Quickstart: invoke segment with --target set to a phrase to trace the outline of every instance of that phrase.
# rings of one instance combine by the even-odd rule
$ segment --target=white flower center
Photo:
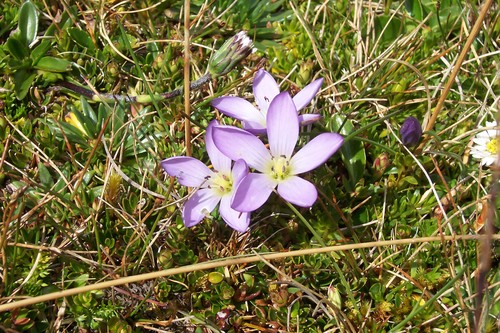
[[[233,188],[233,180],[231,175],[224,174],[217,171],[214,171],[214,175],[209,179],[208,184],[208,188],[212,189],[217,195],[221,197],[231,192]]]
[[[493,154],[497,154],[497,148],[498,143],[497,142],[497,138],[494,138],[487,143],[486,148],[489,153]]]
[[[289,161],[285,156],[282,156],[278,157],[272,157],[271,163],[270,166],[269,175],[276,181],[281,181],[287,178],[291,175],[291,169]]]

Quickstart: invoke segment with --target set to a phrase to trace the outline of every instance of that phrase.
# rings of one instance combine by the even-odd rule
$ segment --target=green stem
[[[390,113],[385,116],[374,121],[365,126],[364,126],[353,132],[344,138],[344,142],[346,142],[352,139],[369,128],[383,122],[384,121],[404,111],[405,110],[401,109]]]
[[[179,88],[171,91],[159,94],[130,96],[111,94],[97,94],[91,90],[69,82],[64,81],[57,84],[60,86],[70,90],[89,99],[96,101],[109,102],[109,103],[114,102],[139,103],[144,104],[150,103],[156,101],[161,101],[183,95],[183,88]],[[190,83],[190,90],[197,90],[210,81],[213,77],[208,73],[197,80]]]

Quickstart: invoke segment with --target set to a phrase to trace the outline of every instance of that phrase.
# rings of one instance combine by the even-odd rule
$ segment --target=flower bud
[[[391,163],[390,161],[387,153],[381,153],[375,160],[373,164],[374,174],[377,178],[381,177],[385,171],[390,165]]]
[[[252,40],[248,37],[244,31],[240,31],[240,32],[225,42],[220,49],[215,52],[210,59],[208,66],[210,74],[214,76],[219,76],[227,74],[231,70],[242,60],[248,56],[252,52],[253,44]]]
[[[404,122],[400,130],[401,139],[404,145],[409,147],[417,145],[421,138],[422,134],[422,129],[420,124],[418,120],[414,117],[410,116]]]

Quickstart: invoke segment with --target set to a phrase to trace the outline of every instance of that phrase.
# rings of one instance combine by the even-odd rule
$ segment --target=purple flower
[[[276,96],[280,93],[279,86],[271,75],[264,70],[260,69],[256,74],[253,83],[253,91],[258,109],[243,98],[230,96],[222,97],[213,99],[210,104],[226,115],[242,121],[244,129],[254,134],[262,134],[266,133],[266,118],[270,104]],[[323,78],[316,80],[308,85],[293,97],[293,102],[297,111],[303,109],[312,99],[316,95],[322,84]],[[299,122],[303,125],[316,121],[320,118],[320,114],[303,114],[299,116]]]
[[[418,120],[414,117],[410,116],[404,122],[400,130],[401,139],[404,145],[409,147],[417,145],[420,140],[422,136],[422,129],[420,124]]]
[[[314,138],[295,154],[293,154],[299,135],[299,121],[297,115],[296,106],[289,93],[285,92],[277,95],[270,104],[267,116],[267,135],[269,143],[269,150],[259,138],[244,130],[230,126],[216,126],[213,131],[213,137],[215,144],[220,151],[233,160],[243,159],[249,167],[253,168],[261,173],[249,173],[239,184],[234,195],[231,207],[238,211],[250,212],[262,206],[276,187],[279,195],[289,202],[302,207],[310,207],[317,200],[317,190],[313,184],[297,175],[311,170],[323,163],[334,153],[339,149],[343,142],[343,137],[335,133],[323,133]]]
[[[242,159],[235,162],[231,171],[231,160],[220,152],[214,144],[213,137],[213,130],[217,124],[217,121],[212,121],[207,128],[205,140],[206,140],[206,148],[212,164],[215,170],[210,169],[204,164],[195,158],[182,156],[169,158],[162,161],[161,165],[166,172],[171,176],[176,177],[181,185],[198,188],[191,196],[184,205],[182,215],[184,223],[187,227],[191,227],[197,224],[212,211],[220,202],[219,210],[220,214],[226,223],[232,228],[240,232],[246,231],[250,221],[250,213],[242,213],[231,208],[230,203],[236,186],[248,173],[248,168],[246,164]]]

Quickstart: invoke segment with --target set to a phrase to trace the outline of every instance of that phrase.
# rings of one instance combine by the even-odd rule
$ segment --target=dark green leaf
[[[44,166],[43,162],[39,161],[38,166],[38,174],[41,184],[48,188],[51,188],[54,184],[52,177],[49,171],[45,165]]]
[[[376,301],[376,302],[380,302],[383,301],[383,286],[379,283],[374,283],[370,288],[369,293],[372,299]]]
[[[38,26],[38,16],[36,8],[34,4],[27,0],[22,6],[19,13],[19,20],[18,25],[20,33],[20,36],[23,42],[27,45],[31,44],[34,40],[37,34]]]
[[[79,144],[83,147],[88,147],[87,139],[85,138],[85,134],[80,130],[76,127],[66,122],[57,122],[51,119],[47,123],[53,133],[60,139],[68,140],[71,143],[75,144]]]
[[[83,115],[79,117],[79,112],[75,112],[75,115],[77,115],[83,125],[91,136],[97,135],[100,130],[100,129],[96,128],[97,117],[92,107],[83,96],[80,99],[82,110]]]
[[[16,58],[19,60],[22,60],[28,57],[29,53],[29,50],[26,44],[21,41],[18,36],[14,35],[7,39],[6,45],[9,52],[11,54]]]
[[[72,40],[76,43],[82,47],[87,49],[92,52],[95,50],[95,46],[93,41],[89,34],[86,32],[80,29],[73,27],[67,29],[67,31]]]
[[[59,73],[64,72],[71,70],[71,62],[67,60],[59,58],[48,56],[44,56],[46,57],[42,57],[34,66],[37,70],[38,69],[46,71]]]
[[[106,107],[106,105],[101,103],[98,108],[98,115],[96,123],[96,125],[100,130],[103,127],[105,122],[109,115],[109,113]]]
[[[375,29],[378,36],[382,35],[381,36],[381,41],[385,44],[393,43],[392,42],[399,37],[405,27],[404,27],[403,23],[399,18],[391,16],[392,17],[386,16],[377,16],[374,21],[375,25]]]
[[[346,141],[341,148],[341,156],[349,175],[349,182],[353,186],[362,178],[366,164],[366,153],[362,142],[355,140]],[[346,136],[354,131],[354,127],[352,123],[349,119],[346,119],[339,115],[335,115],[333,118],[333,129],[343,135]]]
[[[424,12],[422,7],[421,0],[405,0],[405,6],[407,10],[413,17],[419,21],[421,21],[424,17]]]
[[[33,62],[34,63],[38,63],[41,58],[49,51],[52,46],[52,41],[51,41],[47,39],[43,39],[40,44],[35,47],[32,51],[30,56]]]
[[[92,107],[88,102],[82,95],[80,99],[80,100],[82,108],[83,114],[86,117],[92,120],[92,122],[96,123],[97,121],[97,116]]]
[[[29,72],[25,70],[18,70],[14,75],[15,92],[16,96],[19,100],[23,99],[27,94],[37,74]]]

